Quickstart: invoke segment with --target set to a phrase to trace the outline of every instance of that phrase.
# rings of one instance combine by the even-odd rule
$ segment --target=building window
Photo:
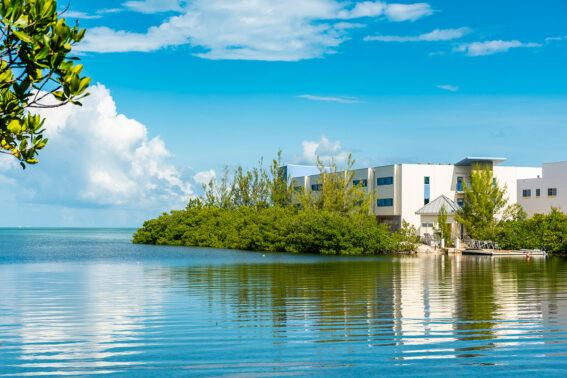
[[[457,192],[462,192],[463,190],[463,186],[464,178],[462,177],[457,177]]]
[[[495,189],[497,185],[497,182],[495,177],[494,176],[492,181],[493,187],[493,189]]]
[[[391,177],[379,177],[377,180],[377,184],[378,186],[391,185],[393,184],[393,177],[389,176]]]
[[[557,188],[548,188],[548,195],[549,197],[553,197],[557,196]]]
[[[366,179],[362,179],[364,180],[353,180],[353,184],[354,186],[367,187],[368,185],[368,180]]]
[[[526,189],[522,190],[522,195],[524,198],[528,198],[531,197],[531,190],[529,189]]]
[[[313,191],[321,191],[322,189],[322,184],[315,184],[311,185],[312,192]]]
[[[541,190],[540,189],[536,189],[536,197],[540,197],[541,193]]]
[[[301,186],[294,186],[293,189],[295,192],[303,191],[302,190],[303,187]]]
[[[462,198],[458,198],[457,201],[458,206],[460,206],[462,208],[464,205],[464,199]]]
[[[427,205],[430,201],[430,177],[424,177],[424,205]]]
[[[385,198],[381,199],[378,199],[377,203],[378,207],[392,207],[393,205],[393,199],[391,198]]]

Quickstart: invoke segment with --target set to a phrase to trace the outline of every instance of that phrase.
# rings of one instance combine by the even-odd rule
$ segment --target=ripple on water
[[[134,246],[128,242],[129,230],[42,230],[0,231],[0,243],[11,247],[0,251],[0,375],[82,375],[91,374],[276,376],[299,375],[389,375],[446,375],[448,371],[474,375],[483,373],[495,375],[534,374],[561,375],[567,367],[567,260],[559,258],[525,260],[438,256],[422,257],[337,257],[267,254],[207,249]]]

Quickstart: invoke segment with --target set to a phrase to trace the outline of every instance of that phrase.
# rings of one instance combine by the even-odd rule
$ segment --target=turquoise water
[[[567,260],[563,258],[507,258],[430,256],[426,257],[330,257],[310,255],[267,254],[225,250],[131,245],[129,241],[133,230],[0,229],[0,375],[110,374],[134,376],[177,375],[219,376],[368,375],[564,375],[567,368]]]

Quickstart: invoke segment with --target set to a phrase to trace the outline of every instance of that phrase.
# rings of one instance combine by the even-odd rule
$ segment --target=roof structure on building
[[[496,165],[506,161],[506,158],[488,157],[467,157],[456,163],[455,162],[455,166],[470,166],[474,163],[485,163],[490,162],[494,165]]]
[[[444,206],[446,211],[448,215],[454,214],[460,209],[459,205],[449,198],[444,195],[439,196],[439,197],[432,201],[416,212],[417,215],[438,215],[442,207]]]

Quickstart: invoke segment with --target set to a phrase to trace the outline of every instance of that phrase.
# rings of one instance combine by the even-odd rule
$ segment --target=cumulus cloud
[[[170,46],[189,45],[194,49],[192,54],[209,59],[234,59],[280,61],[294,61],[321,57],[336,52],[336,48],[348,38],[348,30],[354,27],[364,27],[359,23],[349,24],[346,20],[380,17],[396,22],[411,21],[432,14],[431,7],[427,3],[407,4],[388,4],[378,1],[368,1],[356,3],[333,0],[266,0],[244,1],[222,0],[195,0],[183,6],[181,14],[169,18],[159,25],[151,27],[143,33],[99,27],[91,28],[85,39],[78,49],[85,52],[100,52],[153,51]],[[182,7],[181,2],[131,1],[126,3],[130,8],[148,12],[152,9],[171,9],[173,5]]]
[[[216,172],[212,169],[208,171],[204,171],[196,173],[193,178],[195,182],[196,182],[202,185],[208,185],[210,181],[216,177]]]
[[[395,21],[399,22],[404,21],[415,21],[420,18],[431,15],[433,14],[433,10],[428,3],[416,3],[414,4],[392,4],[387,6],[385,10],[385,14],[391,21]]]
[[[345,163],[349,155],[349,151],[343,149],[339,141],[331,142],[323,135],[322,135],[319,141],[302,141],[302,148],[303,150],[301,155],[295,157],[295,162],[299,164],[315,164],[318,156],[323,162],[329,162],[332,158],[339,165]]]
[[[10,156],[0,157],[0,167],[6,168],[6,164],[11,164],[4,172],[5,177],[14,179],[11,189],[19,193],[18,201],[24,203],[45,204],[79,208],[130,208],[143,209],[158,208],[163,210],[182,207],[193,194],[190,178],[170,162],[172,156],[161,139],[157,137],[150,138],[144,125],[117,112],[115,103],[108,89],[100,84],[90,88],[91,96],[85,99],[83,107],[68,106],[40,111],[46,118],[45,128],[49,143],[40,156],[40,163],[23,171],[14,165],[1,160]]]
[[[436,29],[431,32],[422,34],[415,36],[402,36],[388,35],[368,36],[363,39],[366,41],[396,42],[419,42],[424,41],[428,42],[441,41],[448,41],[462,38],[465,35],[471,32],[470,28],[463,27],[456,29]]]
[[[454,85],[437,85],[436,87],[441,89],[453,92],[457,92],[459,89],[459,87]]]
[[[517,40],[508,41],[498,40],[475,42],[462,44],[456,47],[454,51],[463,52],[468,56],[474,57],[477,56],[484,56],[502,52],[506,52],[513,48],[529,48],[540,47],[542,44],[534,43],[524,43]]]
[[[360,103],[360,101],[353,97],[332,97],[318,96],[306,94],[304,95],[300,95],[296,97],[301,98],[302,98],[314,101],[332,102],[345,103],[345,104]]]

